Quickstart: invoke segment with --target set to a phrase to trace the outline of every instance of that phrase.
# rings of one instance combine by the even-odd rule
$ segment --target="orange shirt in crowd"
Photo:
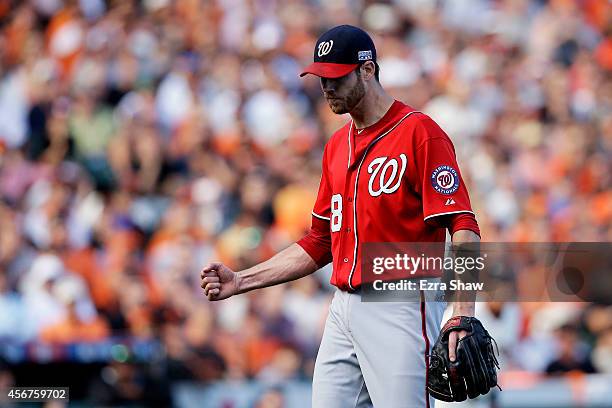
[[[52,343],[59,343],[63,344],[81,342],[93,342],[103,340],[110,335],[110,331],[108,325],[103,319],[97,318],[89,322],[83,322],[75,318],[68,318],[63,321],[49,326],[42,331],[40,337],[42,341]]]

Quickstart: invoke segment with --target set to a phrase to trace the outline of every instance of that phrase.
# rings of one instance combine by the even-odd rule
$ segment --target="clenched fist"
[[[201,272],[201,286],[204,290],[204,293],[210,301],[214,301],[228,298],[233,295],[238,293],[239,289],[239,276],[238,274],[221,263],[209,263]]]

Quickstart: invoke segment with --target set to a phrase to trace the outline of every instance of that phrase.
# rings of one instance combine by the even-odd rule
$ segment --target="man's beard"
[[[363,98],[365,94],[365,89],[364,84],[360,77],[358,77],[356,85],[352,88],[344,99],[338,99],[331,101],[329,101],[331,110],[336,114],[341,114],[350,113],[359,103]],[[334,102],[335,104],[330,103]]]

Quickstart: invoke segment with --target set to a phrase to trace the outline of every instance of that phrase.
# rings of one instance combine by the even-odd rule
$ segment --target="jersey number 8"
[[[331,199],[331,219],[330,223],[332,232],[337,232],[341,230],[342,220],[342,198],[341,194],[334,194]]]

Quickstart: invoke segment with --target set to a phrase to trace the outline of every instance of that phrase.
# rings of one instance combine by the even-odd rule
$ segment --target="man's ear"
[[[375,65],[373,61],[366,61],[366,62],[362,64],[360,68],[362,77],[365,79],[363,80],[369,80],[374,78],[376,69]]]

